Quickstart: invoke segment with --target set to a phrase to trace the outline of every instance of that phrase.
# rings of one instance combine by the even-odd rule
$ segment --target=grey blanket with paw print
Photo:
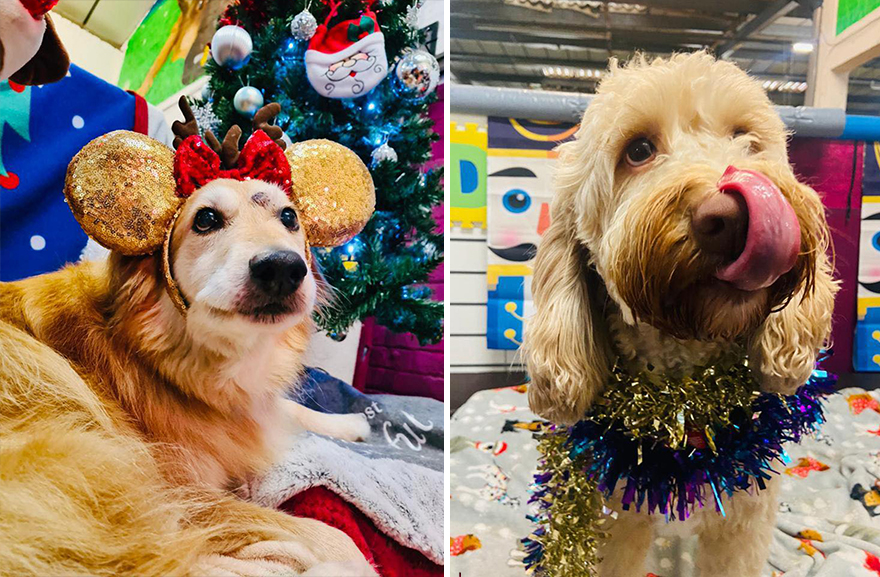
[[[436,563],[442,564],[444,547],[443,404],[433,399],[387,395],[367,395],[319,370],[309,369],[303,382],[291,398],[314,410],[331,413],[359,413],[366,416],[371,426],[371,436],[363,443],[348,442],[310,433],[304,434],[268,473],[246,487],[250,499],[267,506],[276,507],[298,493],[313,487],[322,486],[335,492],[370,518],[379,530],[402,545],[417,550]]]
[[[782,478],[781,503],[769,559],[762,577],[880,577],[880,394],[850,387],[829,398],[826,403],[827,421],[815,436],[787,448],[792,462],[778,468]],[[533,529],[524,516],[529,512],[528,493],[538,456],[532,433],[541,419],[529,411],[524,386],[477,393],[458,410],[451,420],[451,502],[452,575],[463,577],[525,577],[519,540]],[[658,534],[648,557],[647,570],[656,577],[700,577],[695,570],[696,537],[685,539]]]

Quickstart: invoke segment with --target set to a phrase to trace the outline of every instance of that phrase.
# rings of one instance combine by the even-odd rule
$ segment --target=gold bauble
[[[340,246],[361,231],[371,216],[375,207],[375,193],[372,178],[368,169],[356,154],[342,145],[326,140],[310,140],[289,146],[285,153],[291,168],[292,192],[291,196],[298,209],[300,222],[304,226],[310,245],[320,247]]]
[[[65,194],[71,209],[77,220],[88,235],[106,248],[128,255],[140,255],[152,253],[162,246],[167,231],[177,209],[183,200],[175,195],[176,184],[173,173],[174,152],[158,141],[137,133],[121,130],[108,133],[91,141],[73,159],[68,167],[65,184]]]

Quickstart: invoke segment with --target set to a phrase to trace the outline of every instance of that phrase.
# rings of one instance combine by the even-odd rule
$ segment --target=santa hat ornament
[[[69,59],[55,32],[48,13],[59,0],[0,0],[0,82],[9,79],[16,83],[26,85],[43,84],[60,80],[67,72],[69,65]]]
[[[322,96],[339,99],[354,98],[365,95],[384,79],[388,71],[388,65],[383,35],[374,12],[369,7],[356,19],[342,21],[328,28],[330,21],[335,17],[342,0],[329,0],[330,11],[324,23],[320,25],[309,43],[305,56],[306,73],[311,86]]]
[[[175,151],[144,135],[122,130],[111,132],[90,142],[74,157],[68,168],[64,192],[72,212],[88,236],[108,249],[131,256],[161,253],[165,287],[171,299],[183,314],[188,308],[188,301],[175,281],[171,266],[171,233],[183,206],[196,190],[215,179],[258,180],[276,184],[288,193],[295,206],[309,246],[332,247],[345,243],[362,229],[373,213],[375,194],[369,171],[357,155],[339,144],[325,140],[304,141],[287,147],[282,139],[283,131],[270,123],[280,110],[278,103],[266,105],[254,115],[252,135],[239,151],[240,127],[232,126],[221,143],[210,130],[200,137],[198,124],[185,98],[181,96],[180,105],[186,121],[173,123]]]

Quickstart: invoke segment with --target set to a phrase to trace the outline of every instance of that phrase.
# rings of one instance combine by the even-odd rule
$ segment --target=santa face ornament
[[[375,14],[368,10],[357,19],[340,22],[328,30],[325,25],[320,26],[310,42],[305,57],[307,77],[313,88],[321,95],[330,98],[342,99],[359,97],[369,92],[384,79],[388,71],[387,57],[385,52],[384,37],[380,30]]]

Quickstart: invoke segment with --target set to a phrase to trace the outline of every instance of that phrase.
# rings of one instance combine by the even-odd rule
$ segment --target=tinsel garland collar
[[[606,390],[582,420],[570,428],[550,426],[539,438],[538,450],[542,455],[529,502],[537,504],[537,513],[528,517],[539,526],[524,542],[526,553],[525,563],[530,572],[555,577],[580,577],[591,572],[607,515],[604,499],[615,493],[623,508],[663,514],[668,521],[688,518],[695,508],[711,503],[723,515],[722,496],[745,490],[763,490],[775,464],[788,460],[783,444],[798,441],[824,421],[821,399],[834,390],[836,377],[818,369],[792,396],[762,392],[745,356],[736,354],[713,364],[697,368],[690,375],[643,372],[633,376],[616,366]]]

